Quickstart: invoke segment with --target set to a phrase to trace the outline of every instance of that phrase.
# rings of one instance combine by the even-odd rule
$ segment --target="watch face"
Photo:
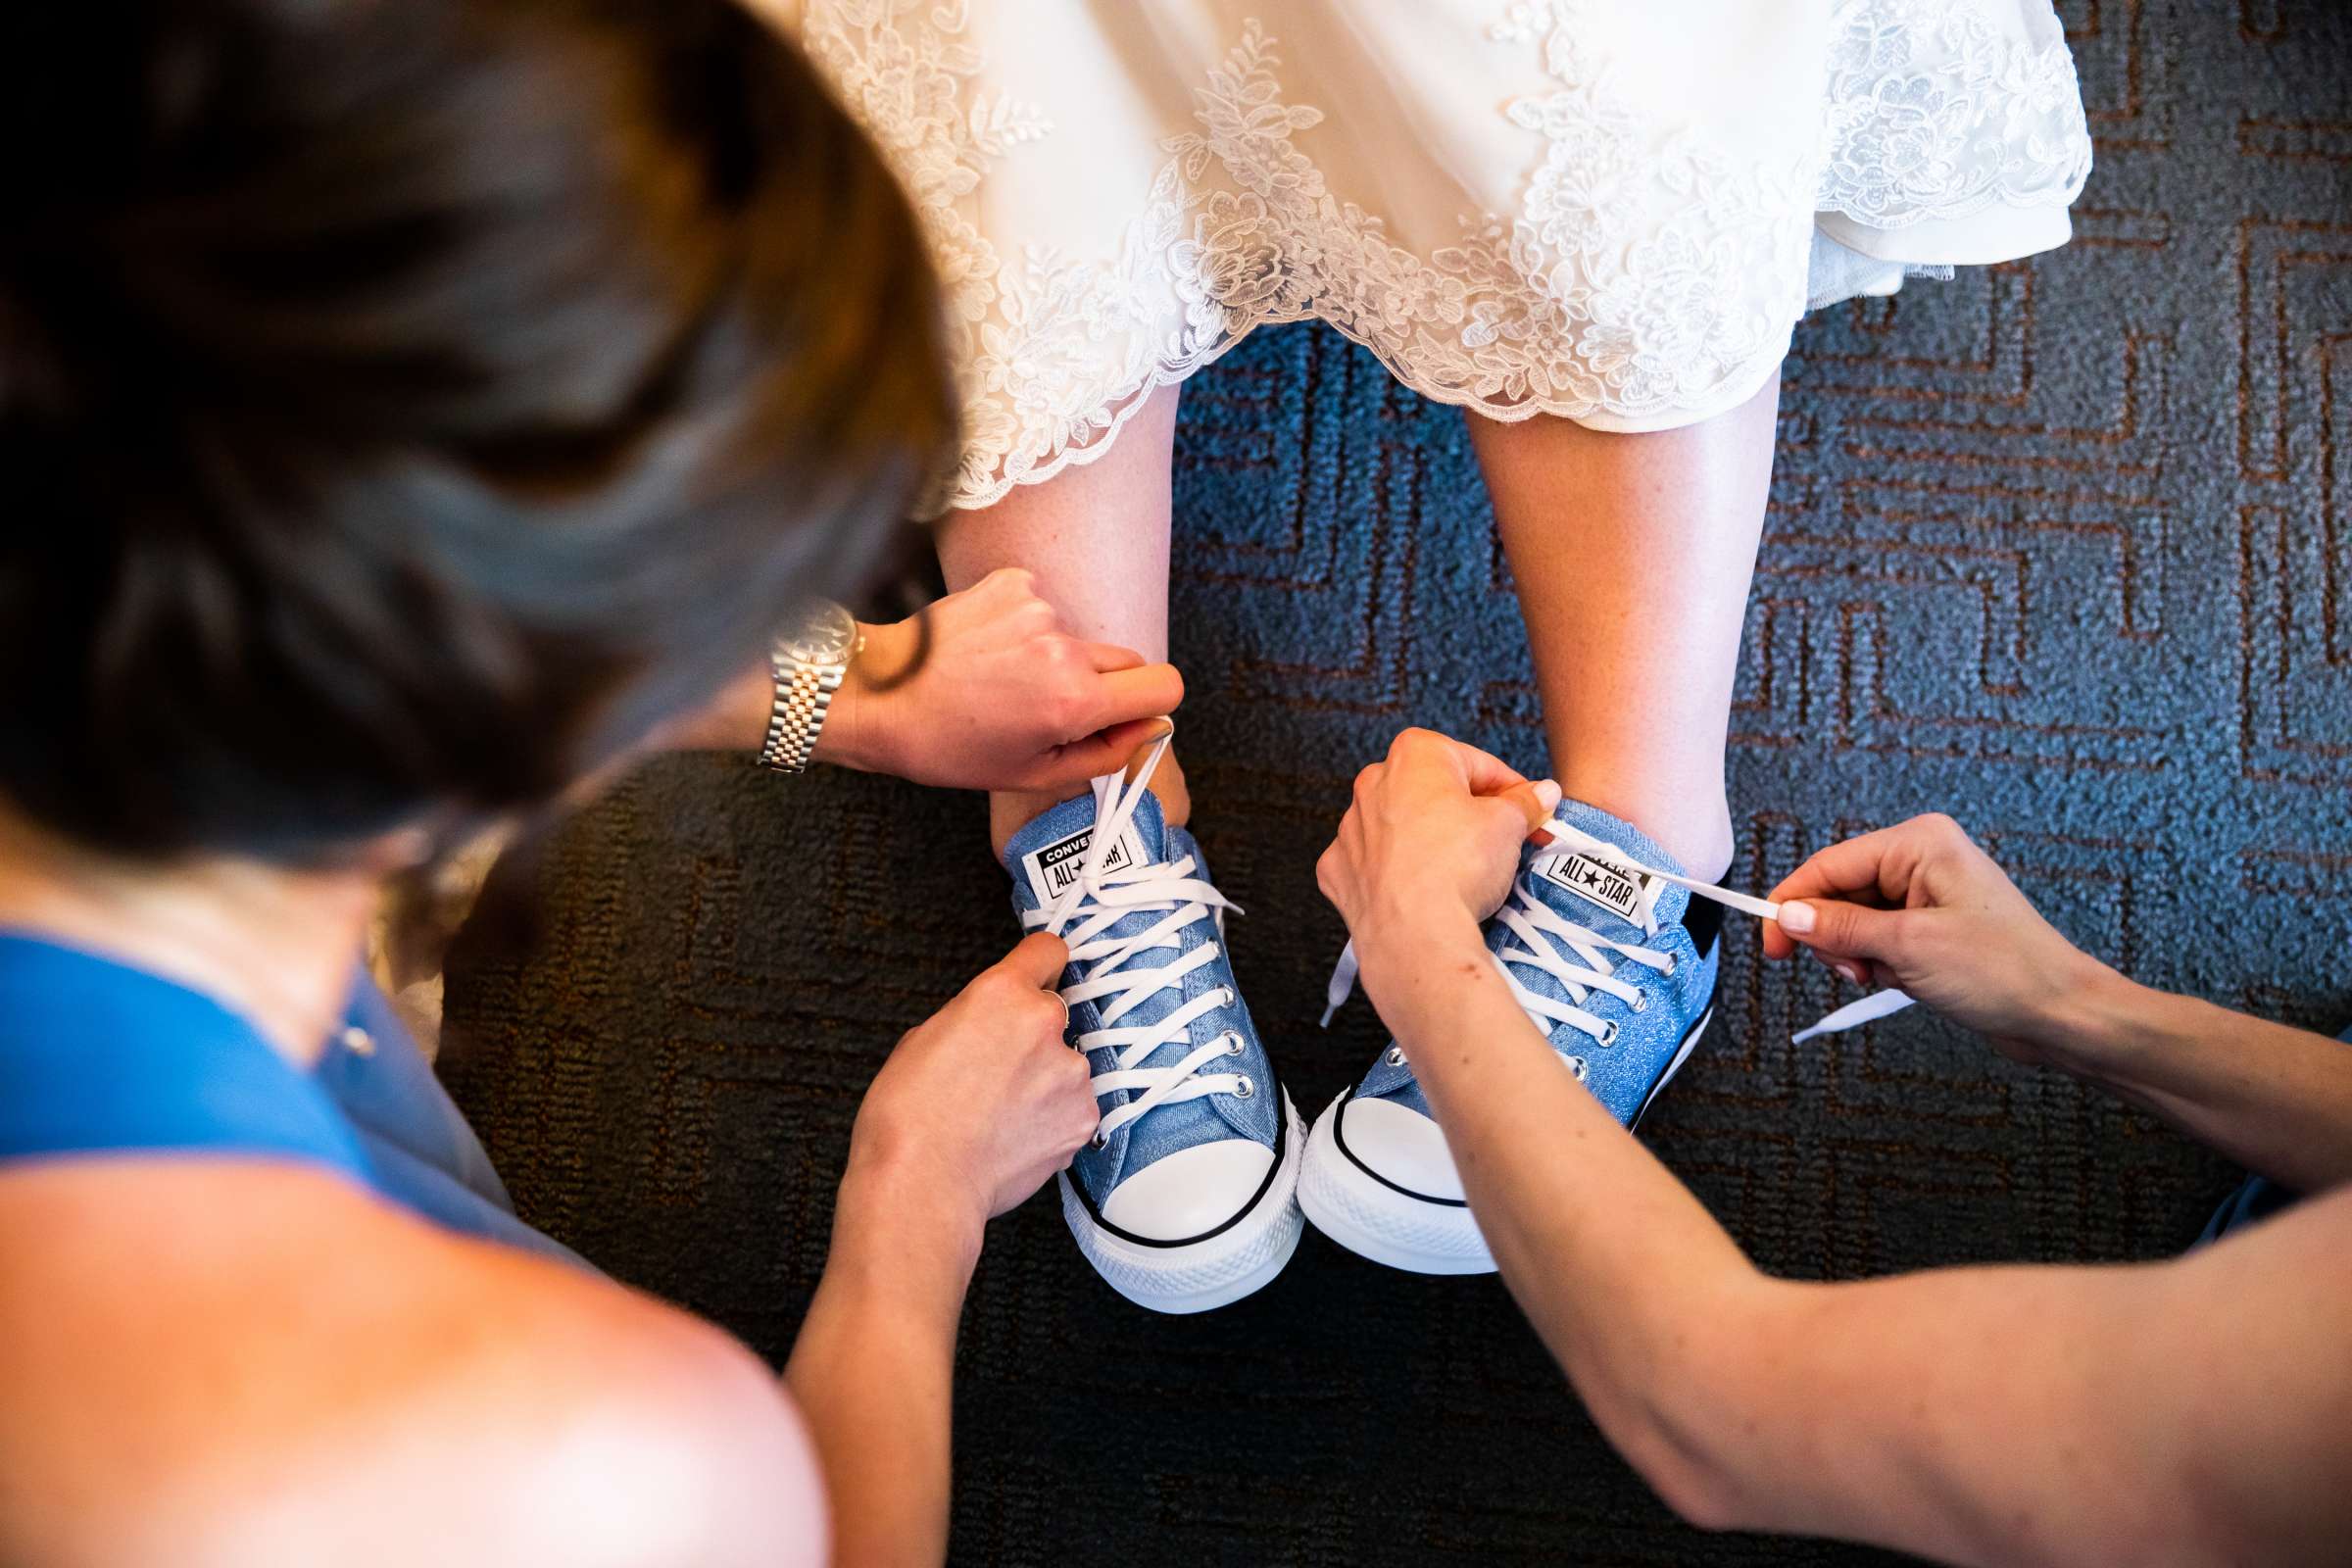
[[[780,655],[795,662],[813,665],[846,665],[851,659],[856,639],[856,621],[847,610],[830,602],[813,605],[802,624],[782,637],[779,644]]]

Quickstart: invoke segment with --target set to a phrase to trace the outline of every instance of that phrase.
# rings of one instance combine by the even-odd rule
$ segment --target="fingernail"
[[[1816,926],[1816,914],[1807,904],[1800,902],[1785,902],[1780,906],[1779,923],[1784,930],[1791,934],[1800,935],[1810,933]]]
[[[1547,816],[1559,806],[1563,791],[1559,784],[1551,779],[1536,781],[1534,788],[1535,797]]]
[[[1840,959],[1836,965],[1837,969],[1850,982],[1858,986],[1867,985],[1868,977],[1859,963]]]

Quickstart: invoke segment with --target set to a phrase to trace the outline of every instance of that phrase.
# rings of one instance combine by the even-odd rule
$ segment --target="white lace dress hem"
[[[1908,277],[2023,256],[2062,242],[2091,156],[2071,58],[2047,0],[804,0],[787,23],[890,156],[926,226],[944,286],[966,445],[941,506],[974,508],[1103,455],[1152,390],[1187,378],[1262,324],[1318,318],[1365,347],[1415,392],[1505,422],[1549,414],[1611,432],[1666,429],[1711,417],[1751,398],[1776,369],[1802,312],[1836,299],[1892,292]]]

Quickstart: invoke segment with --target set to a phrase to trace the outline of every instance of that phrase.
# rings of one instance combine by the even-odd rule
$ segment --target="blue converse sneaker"
[[[1059,995],[1070,1007],[1069,1042],[1088,1055],[1102,1118],[1097,1133],[1058,1179],[1064,1216],[1085,1256],[1111,1287],[1140,1305],[1174,1314],[1206,1310],[1250,1295],[1281,1272],[1303,1228],[1295,1200],[1304,1130],[1274,1073],[1237,990],[1223,940],[1226,900],[1208,880],[1198,847],[1185,830],[1166,825],[1158,802],[1143,783],[1167,742],[1163,737],[1129,783],[1121,773],[1095,779],[1092,794],[1058,805],[1025,825],[1006,848],[1005,862],[1022,925],[1062,935],[1071,951]]]
[[[1723,899],[1761,907],[1757,902],[1712,889],[1698,902],[1674,861],[1632,826],[1582,803],[1566,801],[1548,827],[1552,843],[1528,849],[1512,895],[1487,927],[1487,946],[1527,1014],[1572,1071],[1620,1122],[1633,1127],[1690,1054],[1711,1019]],[[1336,1242],[1378,1262],[1420,1273],[1489,1273],[1495,1265],[1466,1203],[1453,1160],[1403,1051],[1393,1043],[1362,1079],[1324,1111],[1312,1128],[1298,1197],[1307,1218]],[[1334,978],[1333,1004],[1343,1002],[1354,974],[1351,949]]]

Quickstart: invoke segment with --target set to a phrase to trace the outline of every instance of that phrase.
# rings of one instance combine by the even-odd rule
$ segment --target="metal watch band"
[[[845,678],[846,669],[839,665],[818,667],[787,662],[779,656],[773,661],[774,690],[769,723],[758,760],[760,765],[785,774],[799,774],[807,769],[835,694]]]

